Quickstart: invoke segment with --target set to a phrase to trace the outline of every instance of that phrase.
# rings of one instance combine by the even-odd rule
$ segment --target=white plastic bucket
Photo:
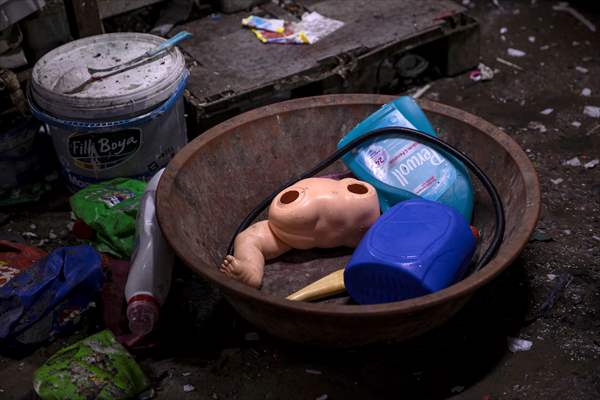
[[[74,94],[64,94],[54,88],[59,79],[73,67],[105,68],[117,65],[139,56],[158,45],[166,39],[153,35],[137,33],[111,33],[74,41],[53,50],[40,59],[34,67],[28,97],[32,115],[48,124],[54,147],[68,185],[74,191],[93,183],[117,177],[149,178],[168,163],[175,153],[187,143],[187,138],[182,96],[187,82],[188,74],[183,56],[176,47],[150,60],[126,71],[86,85],[83,90]]]

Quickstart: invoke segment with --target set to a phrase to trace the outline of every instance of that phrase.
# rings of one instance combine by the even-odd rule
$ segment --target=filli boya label
[[[90,170],[103,170],[111,168],[123,163],[129,159],[138,151],[141,146],[141,129],[127,129],[122,131],[110,132],[78,133],[69,137],[68,142],[69,154],[79,168]]]

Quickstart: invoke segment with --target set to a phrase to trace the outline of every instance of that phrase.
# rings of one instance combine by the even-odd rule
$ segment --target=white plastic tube
[[[158,321],[160,313],[160,308],[166,299],[170,288],[174,261],[174,253],[164,238],[156,217],[155,198],[156,190],[164,169],[160,169],[150,181],[141,199],[141,203],[136,222],[136,245],[125,289],[125,296],[128,304],[127,309],[127,316],[131,332],[136,335],[143,336],[151,332]]]

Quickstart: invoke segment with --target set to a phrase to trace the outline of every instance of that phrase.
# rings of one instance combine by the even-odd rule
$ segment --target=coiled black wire
[[[228,246],[227,254],[233,254],[234,241],[237,235],[248,227],[270,204],[279,192],[301,180],[311,177],[328,167],[338,160],[346,153],[372,139],[387,136],[399,136],[427,144],[439,151],[445,152],[455,157],[468,167],[471,172],[478,178],[490,196],[495,213],[495,229],[491,243],[473,268],[472,272],[478,271],[491,260],[502,243],[505,227],[505,220],[504,211],[501,199],[494,185],[484,172],[466,155],[454,147],[442,140],[414,129],[399,127],[387,127],[371,131],[353,140],[337,150],[314,167],[300,175],[289,180],[260,202],[246,217],[237,228]]]

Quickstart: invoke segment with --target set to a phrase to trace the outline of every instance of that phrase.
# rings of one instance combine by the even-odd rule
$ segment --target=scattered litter
[[[467,6],[470,4],[470,0],[462,0],[462,5]]]
[[[577,11],[570,7],[568,2],[561,2],[553,7],[553,10],[558,11],[562,11],[567,12],[577,19],[587,27],[590,31],[595,32],[596,30],[596,26],[581,14]]]
[[[562,178],[559,178],[555,179],[551,179],[551,182],[555,185],[557,185],[563,182],[565,180]]]
[[[470,76],[469,74],[470,79],[477,82],[478,81],[485,81],[492,80],[494,76],[494,71],[489,67],[482,63],[479,63],[479,64],[476,70],[471,71]]]
[[[587,97],[591,96],[591,89],[589,88],[583,88],[581,92],[581,96]]]
[[[57,235],[52,231],[50,231],[48,235],[49,239],[53,240],[57,239]]]
[[[30,227],[31,230],[36,230],[37,226],[35,224],[31,224]]]
[[[574,121],[570,124],[573,126],[577,128],[579,128],[581,126],[581,122],[577,121]]]
[[[557,280],[556,277],[550,280],[556,281],[549,293],[546,299],[542,304],[537,312],[535,312],[533,316],[529,318],[525,321],[525,325],[529,325],[534,322],[538,319],[544,317],[550,310],[560,295],[563,291],[573,279],[573,275],[566,273],[561,273]],[[550,277],[551,273],[546,276]],[[531,348],[531,343],[528,347]]]
[[[524,51],[512,48],[508,48],[507,51],[508,55],[514,57],[523,57],[527,54]]]
[[[304,371],[308,374],[318,375],[322,375],[322,372],[318,370],[311,369],[307,369]]]
[[[24,232],[21,234],[24,238],[28,238],[30,239],[34,238],[38,238],[38,235],[32,232]]]
[[[572,44],[573,47],[579,46],[581,44],[577,41],[573,41]]]
[[[190,384],[187,384],[183,386],[183,391],[186,392],[190,392],[195,391],[195,387],[194,386]]]
[[[324,394],[320,396],[315,399],[316,400],[326,400],[328,399],[328,395],[326,394]]]
[[[589,169],[591,169],[595,167],[599,164],[600,164],[600,160],[599,159],[595,159],[590,161],[585,164],[584,163],[584,168]]]
[[[274,19],[264,18],[252,15],[242,20],[242,26],[260,30],[279,33],[283,33],[285,30],[284,25],[286,21],[279,19]]]
[[[506,27],[502,27],[500,30],[500,34],[504,34],[507,33],[508,29]]]
[[[254,332],[249,332],[244,335],[244,339],[247,341],[256,341],[260,340],[258,333]]]
[[[540,133],[544,133],[547,132],[547,128],[542,124],[540,122],[534,121],[532,121],[528,123],[528,128],[534,130],[539,130]]]
[[[576,66],[575,68],[577,71],[585,74],[589,72],[589,70],[587,68],[579,66]]]
[[[546,242],[553,241],[553,238],[548,234],[544,231],[540,230],[536,230],[531,237],[530,242],[535,241]]]
[[[600,128],[600,124],[599,124],[595,126],[586,133],[586,136],[588,136],[595,132],[596,131]]]
[[[190,376],[191,374],[191,372],[183,372],[182,375],[184,377]]]
[[[540,50],[545,51],[549,49],[551,47],[548,45],[544,45],[540,47]]]
[[[519,15],[520,13],[520,9],[517,9],[513,10],[513,15]]]
[[[450,391],[452,392],[450,393],[456,393],[454,394],[462,392],[464,389],[464,387],[462,386],[454,386],[456,387],[452,387]]]
[[[597,241],[600,241],[600,237],[595,235],[591,237],[593,238],[593,239]]]
[[[530,36],[529,35],[528,40],[531,43],[535,43],[536,39],[536,37],[534,36]]]
[[[503,10],[503,7],[500,5],[498,0],[492,0],[492,3],[498,8],[502,10]]]
[[[523,339],[517,338],[507,337],[507,343],[509,350],[513,353],[525,351],[529,351],[532,347],[533,343],[531,341]]]
[[[343,22],[325,17],[316,12],[303,13],[300,23],[285,23],[283,32],[273,32],[262,29],[252,29],[257,38],[264,43],[297,44],[312,44],[335,31],[343,26]]]
[[[42,399],[82,399],[135,398],[149,388],[150,382],[132,356],[117,341],[112,333],[107,329],[72,345],[61,349],[46,361],[34,374],[33,387],[38,396]]]
[[[495,60],[503,64],[511,67],[520,71],[524,71],[525,70],[521,67],[511,62],[498,57]]]
[[[562,165],[577,167],[581,166],[582,164],[578,157],[575,157],[573,158],[563,162]]]
[[[500,38],[502,41],[506,41],[506,36],[505,35],[501,35]]]
[[[540,114],[545,115],[551,115],[549,114],[553,113],[554,109],[552,108],[547,108],[543,110],[540,113]]]
[[[583,112],[584,114],[593,118],[600,118],[600,107],[592,106],[585,106]]]
[[[419,98],[424,94],[431,88],[431,84],[428,84],[418,89],[412,96],[413,98],[417,99]]]
[[[568,229],[564,230],[563,229],[563,233],[565,233],[567,235],[571,235],[572,231]]]
[[[553,281],[557,276],[558,275],[552,274],[547,274],[548,281]]]

